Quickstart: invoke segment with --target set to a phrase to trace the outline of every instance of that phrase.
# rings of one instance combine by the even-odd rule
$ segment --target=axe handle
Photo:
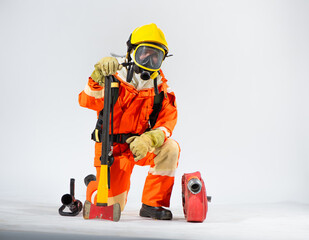
[[[104,97],[104,105],[103,116],[102,137],[101,135],[102,143],[102,148],[101,163],[100,176],[98,185],[97,200],[97,205],[100,206],[107,206],[108,198],[108,155],[110,151],[109,129],[110,119],[111,96],[111,88],[112,76],[107,76],[106,78],[105,76]]]

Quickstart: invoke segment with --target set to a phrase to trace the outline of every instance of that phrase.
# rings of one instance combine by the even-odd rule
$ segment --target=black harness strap
[[[164,93],[162,90],[160,93],[155,95],[154,97],[154,101],[153,110],[149,117],[149,120],[150,128],[153,128],[155,125],[159,114],[162,108],[162,104],[164,97]]]

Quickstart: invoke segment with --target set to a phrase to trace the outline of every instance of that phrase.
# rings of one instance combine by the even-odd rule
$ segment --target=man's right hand
[[[102,87],[104,85],[105,77],[109,75],[113,75],[119,70],[123,67],[123,66],[119,64],[116,58],[112,57],[103,57],[99,62],[94,65],[95,69],[91,75],[91,77],[94,81],[99,83]]]

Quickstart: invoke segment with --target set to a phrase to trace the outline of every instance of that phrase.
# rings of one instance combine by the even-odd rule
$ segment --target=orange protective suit
[[[147,205],[156,207],[161,206],[169,207],[170,198],[174,182],[174,176],[178,163],[180,149],[178,143],[170,138],[177,121],[177,110],[174,93],[170,89],[161,70],[160,72],[158,86],[159,91],[164,91],[165,96],[162,104],[162,108],[159,114],[155,125],[152,129],[159,129],[163,130],[166,136],[164,144],[150,153],[144,158],[135,163],[133,156],[127,143],[114,143],[113,147],[114,162],[110,169],[110,180],[111,186],[108,195],[108,205],[118,202],[123,210],[127,200],[127,196],[130,186],[130,177],[135,164],[142,166],[149,165],[150,169],[145,182],[143,193],[142,202]],[[154,102],[154,87],[138,89],[125,81],[126,70],[123,69],[114,75],[120,81],[119,96],[114,108],[114,134],[143,134],[149,126],[148,123]],[[90,78],[85,88],[79,95],[79,102],[80,106],[92,109],[99,113],[102,109],[104,104],[104,88]],[[101,143],[95,143],[95,154],[94,165],[97,170],[97,181],[90,182],[87,188],[87,200],[95,204],[96,202],[96,193],[98,182],[100,169]]]

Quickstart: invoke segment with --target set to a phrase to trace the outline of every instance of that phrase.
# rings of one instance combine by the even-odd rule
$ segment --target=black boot
[[[160,220],[171,220],[173,216],[172,215],[171,211],[162,207],[155,207],[149,206],[145,204],[142,204],[142,208],[140,210],[140,216],[143,217],[147,217]]]

